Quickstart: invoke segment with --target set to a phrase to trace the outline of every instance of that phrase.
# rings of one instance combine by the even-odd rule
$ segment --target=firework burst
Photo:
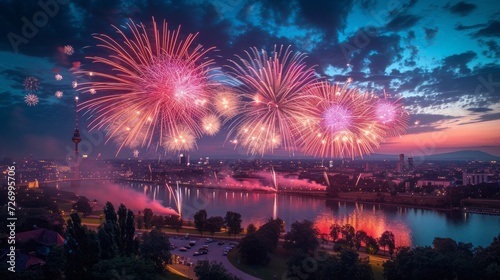
[[[163,147],[168,151],[190,151],[196,148],[196,138],[194,134],[192,134],[192,130],[186,127],[179,127],[179,129],[169,135],[165,136],[163,143]]]
[[[402,104],[402,98],[392,99],[391,100],[390,96],[384,93],[384,98],[377,101],[375,105],[376,115],[378,121],[383,124],[387,126],[386,137],[392,137],[399,136],[405,133],[408,126],[409,120],[409,114],[404,108]]]
[[[39,103],[39,99],[37,95],[33,94],[27,94],[24,99],[26,104],[29,106],[35,106]]]
[[[37,78],[30,76],[31,77],[26,77],[24,80],[23,85],[26,91],[31,92],[35,92],[38,90],[39,86],[39,81]]]
[[[202,118],[202,124],[204,131],[204,133],[211,136],[217,134],[221,128],[221,124],[219,119],[216,115],[210,114]]]
[[[314,80],[314,70],[305,65],[304,60],[306,56],[300,53],[293,53],[288,46],[284,49],[282,45],[279,49],[275,48],[272,54],[268,55],[265,51],[260,51],[253,47],[250,52],[246,52],[246,58],[240,57],[238,61],[230,60],[229,74],[243,97],[243,105],[232,123],[228,139],[233,133],[237,141],[251,154],[272,152],[277,147],[282,147],[293,154],[296,149],[297,140],[295,133],[298,120],[308,116],[308,108],[303,106],[305,98],[304,89],[307,84]]]
[[[63,96],[63,92],[61,91],[57,91],[56,90],[55,95],[57,98],[62,98]]]
[[[73,55],[74,53],[74,48],[70,45],[66,45],[65,47],[64,45],[63,52],[67,55]]]
[[[184,150],[195,146],[196,137],[201,137],[204,131],[201,119],[210,111],[206,103],[210,100],[213,83],[209,80],[214,76],[209,68],[215,62],[205,57],[213,48],[205,48],[200,45],[194,46],[193,42],[197,35],[190,34],[182,40],[179,39],[180,29],[170,31],[165,21],[159,27],[153,18],[153,27],[151,32],[142,24],[136,24],[131,20],[127,23],[128,35],[118,28],[114,27],[120,36],[118,41],[105,34],[94,36],[101,43],[97,46],[105,49],[110,53],[108,57],[89,57],[92,61],[104,67],[107,71],[99,72],[78,71],[81,74],[93,76],[92,81],[83,83],[79,90],[89,92],[93,89],[104,95],[82,103],[80,110],[89,110],[95,117],[90,124],[91,129],[98,129],[127,118],[130,112],[141,111],[145,117],[136,124],[136,133],[130,134],[126,138],[134,137],[140,131],[145,131],[144,139],[139,142],[148,146],[157,138],[160,145],[172,151],[177,148]],[[175,139],[182,133],[189,136],[184,145],[175,145]],[[128,143],[122,143],[119,150],[124,146]],[[110,134],[111,138],[116,134]]]
[[[236,116],[240,107],[240,99],[233,89],[226,87],[222,87],[219,89],[217,89],[212,102],[214,106],[217,113],[221,116],[226,118],[226,120]]]
[[[313,113],[301,127],[301,131],[303,152],[316,156],[325,157],[350,157],[361,156],[372,152],[374,148],[378,146],[383,139],[381,135],[384,133],[385,126],[375,121],[375,110],[373,104],[373,97],[369,94],[360,94],[358,90],[354,89],[347,89],[347,83],[343,86],[333,85],[326,82],[322,82],[312,86],[309,89],[309,98],[307,106],[313,108]]]
[[[63,76],[60,74],[56,74],[55,77],[56,80],[59,81],[63,79]]]

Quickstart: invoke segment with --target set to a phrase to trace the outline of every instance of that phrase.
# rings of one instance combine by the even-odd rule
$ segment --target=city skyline
[[[85,56],[96,55],[95,40],[91,38],[93,33],[112,33],[111,24],[118,26],[125,24],[128,17],[149,24],[152,16],[160,20],[166,19],[172,29],[181,24],[181,34],[200,32],[195,43],[217,47],[219,56],[213,59],[220,65],[255,46],[271,52],[274,44],[291,45],[293,50],[306,53],[308,66],[315,66],[316,74],[336,83],[343,83],[348,77],[353,79],[352,86],[380,95],[385,93],[402,95],[405,108],[410,112],[410,127],[405,135],[388,139],[373,153],[388,154],[428,155],[459,150],[480,150],[500,157],[500,136],[495,128],[500,126],[500,67],[494,59],[500,55],[498,27],[500,22],[499,14],[489,7],[496,5],[493,1],[480,3],[449,1],[437,4],[427,1],[403,1],[390,4],[367,1],[349,1],[332,3],[328,1],[295,1],[283,3],[259,1],[197,1],[193,0],[154,5],[138,1],[122,1],[117,4],[90,4],[86,6],[79,1],[45,1],[58,5],[51,12],[36,4],[12,3],[1,10],[11,12],[2,16],[1,33],[8,38],[0,43],[0,56],[5,63],[0,68],[0,77],[5,89],[1,92],[3,121],[0,127],[1,134],[9,136],[0,140],[0,156],[20,158],[31,154],[36,158],[65,158],[71,145],[71,134],[74,129],[74,96],[73,81],[84,82],[85,79],[74,75],[71,68],[83,67],[87,70],[92,68]],[[88,132],[89,114],[80,111],[80,130],[82,134],[81,154],[87,154],[91,157],[113,158],[119,148],[113,143],[104,144],[104,131]],[[224,144],[227,126],[215,136],[206,136],[197,142],[198,149],[189,154],[206,156],[247,155],[246,151],[229,143]],[[27,106],[24,101],[25,92],[23,80],[30,75],[39,79],[39,103],[35,106]],[[39,11],[47,11],[47,22],[37,27],[33,37],[22,40],[24,23]],[[140,158],[157,158],[166,156],[161,148],[138,148]],[[119,158],[134,157],[133,150],[127,149],[118,154]],[[74,54],[68,55],[63,51],[66,44],[74,47]],[[290,156],[278,149],[271,156]],[[78,96],[83,100],[89,100],[92,96],[84,93]],[[65,92],[61,98],[54,96],[55,91]],[[301,158],[301,152],[296,152],[294,158]],[[60,73],[62,80],[53,77]]]

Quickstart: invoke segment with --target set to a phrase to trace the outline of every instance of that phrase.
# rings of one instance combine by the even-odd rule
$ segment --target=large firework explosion
[[[127,24],[128,34],[113,25],[119,36],[119,40],[105,34],[93,36],[101,42],[96,46],[108,51],[109,55],[104,57],[98,56],[87,57],[94,63],[100,64],[102,70],[90,72],[80,71],[78,73],[92,76],[90,81],[82,84],[78,91],[89,92],[98,92],[102,95],[83,103],[79,110],[87,110],[94,117],[90,124],[90,129],[101,129],[112,125],[108,136],[112,138],[122,139],[119,150],[124,147],[129,147],[139,139],[140,146],[148,146],[158,139],[160,145],[171,151],[192,149],[195,145],[173,145],[171,141],[180,135],[190,135],[191,143],[201,136],[204,130],[201,119],[209,113],[208,103],[212,86],[210,79],[213,75],[209,68],[214,65],[212,60],[205,57],[214,47],[205,48],[200,45],[194,46],[193,42],[197,35],[191,34],[184,38],[179,38],[180,28],[173,31],[169,30],[166,21],[159,27],[153,18],[152,30],[148,30],[142,23],[136,24],[131,20]],[[140,117],[132,116],[135,112],[140,112]],[[135,120],[133,125],[130,124],[131,118]]]
[[[304,63],[305,55],[297,52],[292,52],[289,47],[284,49],[282,45],[279,49],[275,47],[273,52],[270,56],[264,50],[260,51],[256,48],[251,48],[251,52],[247,52],[245,57],[237,56],[239,60],[229,60],[230,64],[228,73],[242,97],[243,106],[231,124],[229,139],[234,134],[233,141],[244,147],[251,154],[264,154],[271,151],[280,146],[292,154],[297,149],[296,134],[298,120],[308,115],[308,108],[304,106],[304,89],[307,84],[314,80],[314,71]]]
[[[314,156],[325,157],[342,157],[340,158],[361,156],[372,152],[374,147],[378,147],[379,143],[383,140],[387,126],[376,121],[375,114],[374,97],[370,94],[365,93],[361,94],[357,89],[353,88],[347,89],[348,82],[342,86],[325,82],[321,82],[310,87],[308,91],[308,101],[306,106],[311,108],[312,113],[308,118],[303,120],[301,127],[301,144],[303,152]]]

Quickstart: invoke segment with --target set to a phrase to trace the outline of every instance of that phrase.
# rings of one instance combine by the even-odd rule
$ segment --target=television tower
[[[79,164],[79,154],[78,145],[81,141],[82,140],[78,127],[78,115],[77,106],[79,97],[77,95],[75,98],[75,129],[73,135],[72,140],[75,144],[75,148],[74,167],[74,181],[72,181],[72,187],[79,187],[80,184],[79,179],[80,181]]]

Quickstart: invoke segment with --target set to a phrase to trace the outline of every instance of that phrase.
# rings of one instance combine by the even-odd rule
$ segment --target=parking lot
[[[224,252],[231,249],[232,246],[236,250],[237,242],[229,240],[222,240],[223,244],[220,244],[221,240],[217,239],[213,239],[210,243],[206,238],[194,237],[190,237],[187,239],[184,237],[174,236],[169,239],[171,244],[176,247],[170,251],[174,257],[173,265],[184,265],[190,267],[189,272],[187,275],[194,278],[194,274],[193,269],[197,262],[201,260],[214,261],[222,263],[227,270],[234,275],[244,279],[258,279],[242,272],[234,267],[229,261]],[[206,253],[202,253],[205,246],[208,249]],[[191,246],[189,244],[193,244],[195,241],[195,245]],[[187,250],[180,249],[184,247]],[[201,254],[194,254],[198,252]]]

